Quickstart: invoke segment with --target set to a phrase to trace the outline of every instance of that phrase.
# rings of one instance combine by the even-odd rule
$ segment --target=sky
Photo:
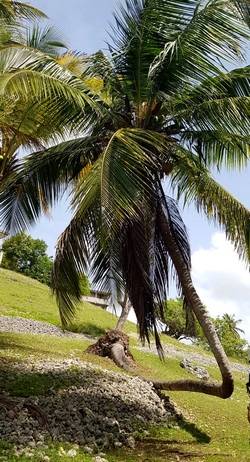
[[[221,316],[225,313],[235,314],[235,319],[243,321],[238,326],[245,331],[245,337],[250,344],[250,274],[244,263],[240,261],[231,244],[227,242],[223,233],[212,225],[207,223],[206,218],[198,215],[194,208],[190,207],[181,212],[189,233],[192,255],[192,271],[193,281],[197,291],[212,317]],[[108,37],[109,24],[113,19],[112,12],[116,9],[117,0],[55,0],[31,0],[30,4],[42,10],[50,18],[49,22],[55,24],[64,34],[72,50],[81,52],[92,53],[100,49],[107,50],[106,41]],[[49,219],[42,219],[36,227],[30,231],[32,237],[42,239],[48,244],[48,255],[53,255],[57,238],[67,225],[70,217],[66,204],[62,204],[52,212],[53,218]],[[224,172],[220,175],[216,175],[216,179],[250,210],[250,169],[238,173],[228,173]],[[174,290],[170,296],[175,296]]]

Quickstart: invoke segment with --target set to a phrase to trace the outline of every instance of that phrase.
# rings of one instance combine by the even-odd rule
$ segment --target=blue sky
[[[82,52],[91,53],[106,47],[105,42],[108,36],[107,30],[110,30],[109,24],[113,19],[112,13],[115,9],[117,4],[116,0],[41,0],[30,0],[30,4],[46,13],[52,23],[57,25],[60,30],[64,32],[72,50],[77,50]]]
[[[232,248],[218,229],[207,223],[205,218],[198,215],[192,207],[183,211],[183,217],[189,231],[192,252],[193,272],[193,279],[198,292],[212,316],[221,315],[227,312],[236,315],[236,319],[244,320],[239,326],[245,331],[247,339],[250,343],[250,276],[244,265],[239,261]],[[56,25],[64,34],[72,50],[89,53],[95,52],[99,49],[105,50],[108,37],[109,24],[113,19],[112,12],[116,9],[117,0],[34,0],[29,3],[45,12],[50,18],[50,22]],[[68,224],[69,218],[65,204],[53,210],[53,220],[42,219],[39,223],[30,233],[34,238],[43,239],[48,245],[48,254],[53,255],[57,237]],[[246,206],[250,209],[250,174],[248,170],[240,173],[224,173],[217,176],[218,181]]]

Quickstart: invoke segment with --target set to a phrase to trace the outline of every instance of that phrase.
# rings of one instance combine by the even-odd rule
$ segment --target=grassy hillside
[[[60,320],[58,310],[55,299],[52,295],[50,289],[36,280],[27,277],[17,273],[0,268],[0,310],[2,315],[19,316],[36,320],[48,322],[54,325],[60,325]],[[93,318],[93,305],[86,303],[82,303],[77,314],[76,325],[79,329],[81,328],[87,332],[91,325]],[[100,325],[103,331],[115,326],[117,319],[114,315],[104,312],[104,310],[97,308],[100,321]]]
[[[182,392],[173,392],[167,393],[184,415],[184,419],[172,428],[147,428],[148,432],[146,436],[139,433],[135,436],[139,439],[135,450],[109,451],[106,456],[109,462],[122,461],[132,462],[149,460],[155,462],[183,460],[202,462],[250,461],[249,446],[250,426],[247,420],[247,411],[248,399],[245,389],[247,378],[245,374],[237,372],[235,376],[235,391],[232,398],[224,401],[210,396]],[[36,336],[13,333],[0,333],[0,361],[8,362],[11,368],[12,361],[27,361],[31,358],[42,359],[62,358],[73,356],[117,372],[117,368],[108,358],[101,358],[83,353],[92,340],[65,339],[48,336]],[[60,325],[57,306],[47,287],[33,280],[12,272],[0,269],[0,314],[23,317],[48,322],[54,325]],[[124,329],[130,336],[131,349],[137,363],[137,371],[144,376],[162,379],[190,378],[190,374],[179,366],[180,358],[168,358],[163,362],[150,352],[140,351],[135,347],[139,344],[136,326],[128,321]],[[115,327],[117,320],[115,316],[87,303],[82,303],[72,329],[79,332],[85,332],[98,336],[109,329]],[[0,374],[0,393],[4,388],[12,395],[28,396],[31,379],[33,389],[46,392],[48,384],[38,382],[42,378],[27,377],[27,375],[16,377],[14,373],[7,377]],[[198,352],[204,356],[208,355],[200,349],[184,345],[163,335],[163,341],[174,346],[180,350],[183,357],[188,356],[189,352]],[[0,460],[16,460],[7,444],[0,443]],[[217,367],[209,367],[208,370],[212,380],[221,379]],[[55,462],[62,460],[51,445],[50,461]],[[74,458],[75,462],[91,460],[88,455]],[[22,455],[18,460],[23,461],[31,460]],[[32,458],[37,461],[42,459]]]

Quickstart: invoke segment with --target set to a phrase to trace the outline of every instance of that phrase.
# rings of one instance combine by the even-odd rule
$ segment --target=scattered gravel
[[[104,448],[126,446],[133,447],[135,443],[132,433],[141,426],[146,424],[171,426],[173,421],[180,413],[170,401],[162,395],[156,394],[151,385],[141,380],[137,377],[131,377],[121,373],[114,373],[73,358],[65,360],[49,361],[31,361],[24,365],[17,362],[11,365],[13,375],[20,375],[24,372],[30,372],[41,375],[46,375],[55,380],[60,376],[61,380],[66,380],[73,383],[77,380],[79,385],[56,391],[52,387],[48,395],[32,396],[27,399],[23,398],[10,398],[6,395],[0,399],[0,439],[14,443],[19,449],[23,447],[35,448],[43,446],[49,436],[55,441],[68,442],[86,448],[90,451],[98,447]],[[6,364],[2,361],[1,368],[4,374]]]
[[[57,337],[72,338],[79,338],[88,339],[93,337],[89,335],[75,333],[64,330],[58,326],[56,326],[46,322],[38,321],[17,316],[0,316],[0,332],[27,333],[37,335],[49,335]]]
[[[31,396],[27,399],[23,398],[10,398],[6,395],[0,398],[0,440],[7,441],[15,444],[17,457],[24,452],[31,454],[38,450],[43,454],[43,461],[50,461],[46,453],[46,442],[48,437],[55,441],[68,442],[72,444],[71,454],[66,453],[61,447],[61,455],[65,454],[73,458],[81,446],[89,455],[100,449],[125,446],[134,448],[135,443],[133,432],[145,424],[173,426],[175,420],[181,417],[181,413],[168,398],[155,392],[150,384],[143,381],[137,377],[131,377],[121,373],[114,373],[74,358],[64,360],[48,361],[35,361],[31,358],[28,362],[10,364],[13,375],[29,372],[49,376],[52,382],[60,377],[62,381],[79,384],[57,392],[52,386],[48,394],[39,396]],[[19,317],[0,316],[0,331],[46,335],[69,338],[90,338],[90,336],[68,332],[50,324]],[[169,345],[165,349],[165,357],[175,357],[186,358],[202,366],[215,364],[215,360],[208,356],[199,355],[181,347],[176,347]],[[1,359],[1,374],[10,373],[9,366],[7,360]],[[232,363],[233,369],[248,374],[248,366]],[[157,354],[156,347],[149,348],[143,347],[137,347]],[[100,452],[93,460],[100,462],[105,461]]]
[[[181,347],[176,347],[170,344],[164,347],[164,354],[166,358],[182,358],[189,359],[192,363],[197,364],[203,366],[212,366],[217,365],[216,360],[211,356],[205,354],[194,352],[190,350],[185,349]],[[237,363],[231,362],[232,370],[246,374],[248,374],[250,369],[249,366]],[[153,344],[150,348],[146,347],[137,347],[138,349],[143,350],[147,350],[154,354],[158,354],[156,348]]]
[[[25,363],[16,362],[11,364],[11,371],[7,360],[1,358],[1,374],[12,374],[12,378],[27,372],[48,376],[53,384],[60,377],[63,383],[78,384],[58,391],[52,386],[48,394],[26,398],[13,398],[6,395],[0,398],[0,440],[8,441],[15,444],[17,455],[25,451],[46,450],[46,441],[48,437],[55,441],[67,442],[71,443],[73,452],[79,447],[90,453],[99,448],[119,447],[123,446],[134,447],[135,443],[133,432],[145,424],[155,425],[160,424],[170,426],[175,419],[180,417],[181,413],[169,399],[155,392],[152,386],[137,377],[131,377],[121,373],[114,373],[74,358],[62,360],[36,361],[31,358]],[[74,338],[87,337],[80,334],[64,332],[59,328],[46,323],[16,317],[0,316],[0,331],[18,332]]]
[[[0,332],[8,332],[25,333],[41,335],[51,335],[57,337],[85,339],[94,339],[94,337],[86,334],[80,334],[67,331],[57,326],[52,325],[49,323],[28,319],[16,316],[17,317],[9,316],[0,316]],[[216,365],[216,360],[208,355],[201,354],[182,348],[180,342],[180,348],[169,344],[164,349],[165,358],[171,358],[175,357],[188,359],[195,363],[203,366]],[[232,369],[236,371],[248,374],[249,366],[236,363],[231,363]],[[137,349],[148,351],[153,354],[158,354],[156,348],[153,344],[149,347],[137,347]]]

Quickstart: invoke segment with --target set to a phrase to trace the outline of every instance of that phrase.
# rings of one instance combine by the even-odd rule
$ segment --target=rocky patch
[[[80,385],[56,391],[51,388],[49,394],[42,396],[32,396],[27,399],[3,396],[0,401],[0,440],[31,448],[40,447],[50,438],[55,441],[67,442],[85,447],[98,448],[104,448],[126,446],[132,447],[135,443],[132,433],[147,424],[158,425],[170,425],[180,413],[175,408],[174,404],[164,397],[155,393],[151,384],[145,382],[137,377],[132,377],[119,373],[113,373],[100,368],[96,369],[89,364],[76,359],[69,360],[28,362],[24,365],[16,363],[12,366],[17,374],[20,367],[20,373],[32,371],[32,373],[49,374],[53,378],[57,378],[59,373],[61,378],[73,383],[77,380]]]

